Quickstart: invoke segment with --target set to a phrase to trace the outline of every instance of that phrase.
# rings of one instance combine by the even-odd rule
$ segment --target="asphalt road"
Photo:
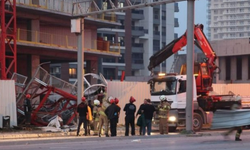
[[[212,135],[207,133],[203,135],[189,135],[191,136],[174,134],[166,135],[139,136],[127,137],[111,137],[107,138],[91,137],[75,137],[75,136],[55,138],[46,138],[24,139],[0,140],[0,150],[129,150],[133,149],[138,150],[201,150],[220,150],[224,149],[231,150],[250,150],[250,131],[243,132],[242,137],[243,141],[238,142],[234,141],[234,133],[227,139],[226,139],[218,133],[216,134],[217,131],[213,131]]]

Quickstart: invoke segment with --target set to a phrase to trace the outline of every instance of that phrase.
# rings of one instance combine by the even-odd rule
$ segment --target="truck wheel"
[[[196,113],[194,113],[193,118],[193,127],[194,131],[200,131],[202,128],[203,124],[203,120],[200,114]]]
[[[169,132],[175,132],[177,127],[169,127]]]

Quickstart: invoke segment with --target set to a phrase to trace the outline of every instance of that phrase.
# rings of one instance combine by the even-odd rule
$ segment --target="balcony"
[[[131,31],[132,29],[132,35],[134,36],[138,36],[136,37],[140,36],[143,36],[144,34],[144,27],[138,26],[132,26]]]
[[[48,33],[42,32],[19,29],[21,28],[17,29],[17,35],[16,37],[17,41],[17,45],[35,46],[38,47],[53,48],[64,49],[70,51],[77,51],[77,37],[73,35],[69,36],[65,35],[61,35]],[[106,53],[118,55],[120,54],[120,44],[118,43],[111,43],[108,41],[98,40],[94,40],[89,43],[87,41],[85,44],[85,51],[94,52]]]
[[[36,9],[36,11],[43,11],[55,13],[60,13],[66,15],[72,15],[73,6],[73,2],[76,2],[76,0],[69,1],[61,0],[20,0],[16,0],[16,6],[19,7],[25,7],[25,8],[29,7],[34,9],[35,7]],[[93,18],[98,20],[102,20],[112,22],[116,22],[116,17],[115,13],[110,14],[104,14],[104,13],[102,14],[89,16],[86,18]],[[95,11],[95,10],[87,6],[86,5],[85,7],[86,3],[80,3],[81,6],[77,7],[74,7],[74,15],[78,15],[83,14],[82,11],[83,9],[81,8],[85,8],[84,12],[85,11],[89,11],[87,12]]]
[[[143,53],[144,49],[143,48],[143,44],[141,43],[132,43],[132,52],[135,53]]]
[[[137,20],[143,20],[144,18],[143,10],[139,10],[133,9],[132,12],[132,19]]]
[[[160,32],[158,31],[153,31],[153,38],[157,40],[161,39],[160,38]]]

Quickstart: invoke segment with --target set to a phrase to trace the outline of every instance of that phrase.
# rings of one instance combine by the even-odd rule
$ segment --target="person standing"
[[[158,105],[159,117],[159,128],[160,134],[168,134],[168,121],[169,111],[171,108],[170,104],[167,101],[167,100],[166,96],[163,95],[159,97],[161,102],[160,103],[159,107]]]
[[[155,107],[151,104],[151,100],[149,99],[147,99],[147,104],[145,104],[142,108],[142,113],[144,114],[145,118],[145,125],[143,129],[143,135],[145,135],[146,129],[147,126],[147,135],[151,135],[152,121],[152,120],[155,115],[155,111],[156,111]]]
[[[116,136],[117,134],[117,125],[120,111],[120,107],[119,107],[115,104],[115,100],[114,99],[110,99],[110,103],[111,105],[107,107],[106,111],[105,109],[105,114],[106,114],[110,122],[110,126],[111,136]]]
[[[140,133],[138,134],[143,135],[143,129],[145,126],[145,118],[143,113],[142,115],[142,110],[143,106],[147,104],[147,99],[144,99],[144,103],[140,105],[140,106],[137,112],[136,117],[139,115],[140,115],[137,121],[137,125],[139,126],[139,131]]]
[[[77,106],[77,110],[79,121],[77,131],[77,136],[79,136],[80,127],[82,124],[83,123],[84,123],[84,127],[85,131],[84,135],[87,136],[87,125],[88,119],[87,121],[88,110],[88,106],[86,102],[86,98],[84,97],[83,96],[81,100],[83,101]]]
[[[135,98],[131,96],[129,101],[130,102],[126,104],[123,110],[125,111],[125,136],[128,136],[129,134],[129,124],[131,127],[131,134],[132,136],[135,135],[135,122],[134,124],[135,117],[136,107],[133,103],[137,100]]]
[[[105,113],[105,109],[102,104],[101,102],[101,106],[98,108],[99,120],[99,134],[98,132],[99,136],[100,138],[101,136],[102,130],[103,124],[104,126],[105,132],[105,136],[108,137],[109,137],[108,132],[108,119],[106,114]]]
[[[98,130],[99,122],[99,118],[98,107],[100,107],[100,101],[96,99],[97,100],[94,100],[93,114],[93,118],[94,124],[93,122],[94,126],[94,136],[98,135]]]
[[[24,101],[24,107],[25,121],[25,125],[28,127],[30,127],[31,122],[31,118],[32,108],[30,100],[31,96],[30,94],[26,94],[26,97]]]

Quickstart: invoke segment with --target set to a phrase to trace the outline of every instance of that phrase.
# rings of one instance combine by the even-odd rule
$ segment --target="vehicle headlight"
[[[174,116],[170,116],[168,120],[171,122],[175,122],[176,121],[176,117]]]

